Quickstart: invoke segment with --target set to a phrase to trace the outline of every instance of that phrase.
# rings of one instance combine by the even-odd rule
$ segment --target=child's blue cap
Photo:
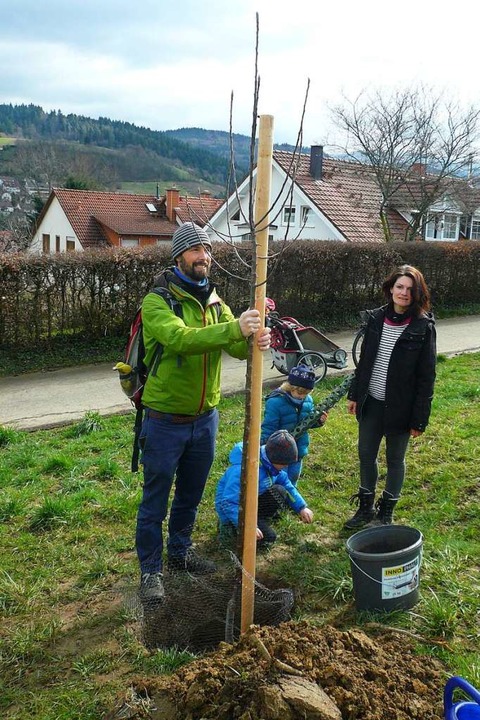
[[[299,364],[291,369],[288,376],[288,382],[292,385],[302,387],[309,390],[313,389],[315,385],[315,373],[306,365]]]

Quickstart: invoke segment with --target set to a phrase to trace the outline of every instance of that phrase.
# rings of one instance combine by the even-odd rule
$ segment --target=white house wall
[[[291,193],[291,182],[287,182],[282,192],[284,175],[274,164],[272,175],[271,194],[272,203],[277,197],[281,193],[278,201],[270,214],[270,222],[278,227],[271,232],[275,240],[285,239],[288,230],[287,239],[312,240],[344,240],[343,236],[329,222],[323,215],[320,210],[313,205],[304,193],[295,185]],[[283,223],[283,208],[291,205],[295,207],[295,223],[287,228],[287,223]],[[308,223],[302,227],[301,214],[301,208],[305,206],[310,208]]]
[[[286,238],[292,240],[346,240],[341,234],[308,199],[295,185],[290,198],[291,182],[288,182],[282,192],[282,185],[285,176],[274,161],[272,170],[271,193],[271,203],[279,196],[274,208],[270,211],[270,225],[269,236],[276,240],[282,240]],[[229,236],[235,241],[241,241],[242,235],[246,235],[249,231],[248,224],[241,218],[239,222],[231,220],[236,214],[238,207],[237,198],[233,194],[228,201],[229,206],[230,228],[228,227],[225,206],[221,208],[211,221],[213,231],[209,229],[209,234],[213,240]],[[249,197],[247,180],[239,188],[240,204],[244,215],[248,218],[248,209]],[[296,207],[295,222],[288,227],[283,218],[283,207],[291,205]],[[303,228],[301,221],[301,209],[304,205],[310,207],[309,222]]]
[[[32,240],[29,251],[34,254],[41,254],[43,250],[43,235],[47,234],[50,235],[50,253],[56,252],[56,237],[60,236],[60,252],[66,252],[66,240],[75,241],[75,251],[84,251],[80,243],[57,198],[54,197],[45,215]]]
[[[462,210],[459,204],[454,200],[447,196],[443,198],[432,204],[429,208],[429,212],[437,212],[442,213],[442,212],[455,214],[462,215]]]

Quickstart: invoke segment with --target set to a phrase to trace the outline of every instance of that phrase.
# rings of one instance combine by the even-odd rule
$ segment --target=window
[[[42,245],[43,253],[47,253],[46,254],[50,253],[50,235],[48,234],[42,234]]]
[[[232,215],[230,219],[234,222],[239,222],[240,220],[240,209],[238,209],[237,212]]]
[[[75,250],[75,240],[67,238],[66,241],[66,251],[69,252],[74,252]]]
[[[434,215],[429,217],[426,227],[426,238],[437,239],[439,235],[439,231],[440,215]]]
[[[426,240],[458,240],[459,224],[459,216],[452,213],[435,213],[429,217],[426,227]]]
[[[283,210],[283,225],[288,225],[292,226],[295,225],[295,216],[296,210],[295,206],[288,206],[290,207],[285,207]]]
[[[56,253],[59,253],[60,251],[60,236],[56,235],[55,240],[55,249]]]
[[[139,244],[139,239],[137,238],[120,238],[120,243],[122,247],[137,247]]]
[[[456,240],[458,237],[458,219],[457,215],[445,213],[443,223],[443,239]]]
[[[301,209],[301,226],[311,227],[313,224],[312,219],[313,221],[311,209],[309,206],[302,206]]]
[[[470,238],[476,240],[480,239],[480,219],[478,219],[472,218]]]

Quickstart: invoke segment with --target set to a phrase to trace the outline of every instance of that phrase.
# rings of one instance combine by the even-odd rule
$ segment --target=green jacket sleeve
[[[218,350],[224,350],[235,357],[244,358],[247,352],[247,344],[241,333],[239,321],[235,319],[228,306],[223,305],[218,324],[214,319],[217,313],[213,307],[204,308],[194,299],[182,302],[183,318],[178,317],[171,309],[163,298],[151,292],[144,299],[142,306],[142,320],[146,345],[146,361],[148,366],[153,354],[155,343],[161,343],[167,352],[185,356],[192,355],[199,355]]]

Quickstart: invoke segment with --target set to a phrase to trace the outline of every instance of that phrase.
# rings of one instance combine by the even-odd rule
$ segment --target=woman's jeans
[[[378,477],[378,464],[377,460],[380,443],[384,435],[384,423],[385,403],[368,395],[363,411],[363,415],[359,423],[358,451],[360,463],[360,487],[375,493]],[[399,497],[403,485],[405,474],[405,456],[410,436],[409,432],[400,434],[385,436],[387,471],[385,490],[395,498]]]
[[[198,509],[214,457],[215,441],[218,425],[218,411],[214,409],[191,422],[178,424],[172,421],[176,416],[150,417],[147,408],[139,440],[141,446],[144,479],[143,496],[138,510],[136,536],[136,548],[142,574],[162,571],[163,535],[163,522],[167,516],[169,495],[175,479],[175,487],[168,525],[168,556],[184,557],[192,543],[191,536]]]

